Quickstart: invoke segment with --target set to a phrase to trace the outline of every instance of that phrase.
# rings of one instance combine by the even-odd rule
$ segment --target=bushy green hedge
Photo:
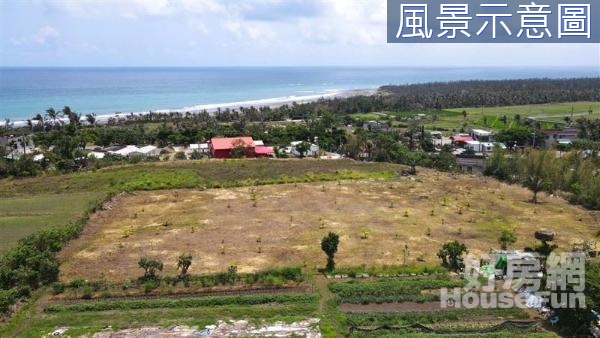
[[[236,274],[232,275],[226,272],[202,275],[188,275],[183,278],[180,276],[167,276],[149,280],[140,279],[136,280],[130,280],[123,283],[118,283],[110,284],[103,280],[89,280],[75,279],[67,283],[55,283],[52,285],[54,294],[62,293],[68,289],[78,290],[88,288],[94,292],[103,290],[107,291],[111,287],[120,287],[124,290],[142,286],[150,291],[162,286],[176,285],[181,282],[185,285],[196,285],[204,287],[210,287],[218,285],[225,285],[234,283],[240,281],[250,285],[257,284],[267,286],[283,286],[290,282],[298,283],[304,280],[301,267],[282,267],[253,273]]]
[[[30,291],[29,287],[16,287],[11,289],[5,290],[0,290],[0,313],[4,313],[8,311],[11,305],[15,303],[19,298],[26,297],[30,296]]]
[[[190,298],[172,299],[158,299],[123,301],[102,301],[65,305],[53,305],[46,308],[45,312],[63,312],[70,311],[79,312],[140,309],[165,308],[186,308],[206,306],[237,305],[250,305],[276,303],[309,303],[317,301],[317,294],[301,293],[291,293],[289,294],[260,294],[248,295],[226,296],[217,296]]]
[[[262,271],[254,273],[237,274],[234,281],[230,280],[231,276],[226,272],[203,275],[191,275],[188,280],[192,284],[199,284],[206,287],[217,285],[223,285],[238,281],[242,281],[248,284],[282,285],[289,281],[298,282],[302,282],[304,278],[301,268],[291,267],[282,267],[284,268],[279,268]],[[166,278],[166,281],[176,281],[176,278]]]

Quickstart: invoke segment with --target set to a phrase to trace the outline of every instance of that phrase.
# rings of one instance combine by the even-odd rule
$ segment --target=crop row
[[[391,313],[350,314],[347,316],[348,322],[351,326],[369,326],[392,325],[408,325],[417,323],[422,324],[428,324],[437,323],[443,321],[454,321],[473,318],[477,317],[488,316],[517,319],[524,319],[528,318],[527,313],[518,308],[501,308],[485,309],[477,308],[475,309],[458,309],[423,312]]]
[[[371,276],[388,275],[386,276],[401,275],[418,275],[447,274],[447,268],[440,266],[435,266],[420,265],[416,266],[372,266],[364,267],[360,266],[356,267],[347,267],[349,266],[337,267],[330,275],[346,275],[351,278],[364,274]]]
[[[445,287],[451,288],[454,287],[460,287],[465,285],[465,281],[456,279],[445,278],[443,279],[429,279],[407,280],[385,280],[362,282],[355,282],[355,281],[339,283],[330,283],[329,288],[338,298],[342,302],[362,303],[368,300],[377,301],[377,299],[394,299],[394,296],[400,302],[405,296],[407,301],[420,301],[417,296],[421,296],[422,290],[433,289],[437,289]]]
[[[309,303],[317,301],[317,294],[302,293],[288,294],[268,294],[252,295],[230,296],[217,296],[175,299],[154,299],[127,301],[108,301],[86,302],[74,304],[68,304],[52,305],[45,308],[45,312],[84,312],[97,311],[120,310],[148,309],[157,308],[187,308],[209,306],[234,305],[251,305],[275,303]]]

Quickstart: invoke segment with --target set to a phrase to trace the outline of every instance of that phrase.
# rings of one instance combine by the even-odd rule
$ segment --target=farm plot
[[[2,197],[0,208],[0,253],[15,246],[18,240],[31,234],[41,229],[52,226],[61,226],[77,219],[83,215],[90,205],[104,196],[101,192],[91,191],[93,192],[84,192],[53,194],[37,194],[25,197]]]
[[[157,298],[144,300],[88,302],[80,304],[53,305],[45,307],[22,324],[22,328],[0,327],[0,336],[41,337],[50,334],[58,328],[64,328],[64,334],[73,337],[90,336],[107,328],[115,330],[126,328],[172,327],[176,325],[185,325],[191,327],[202,328],[207,325],[214,325],[219,320],[245,319],[252,323],[270,323],[281,321],[289,323],[303,320],[316,316],[317,306],[317,297],[313,294],[283,294],[279,295],[255,295],[206,297],[175,299]]]
[[[229,265],[236,265],[239,272],[253,272],[280,266],[322,266],[325,261],[318,242],[328,231],[340,233],[341,239],[336,259],[339,266],[437,264],[436,252],[443,242],[456,239],[466,244],[471,252],[485,252],[498,246],[497,239],[503,229],[513,229],[519,238],[514,248],[521,248],[534,244],[533,232],[545,227],[558,233],[556,243],[563,249],[570,248],[571,242],[593,237],[598,230],[598,214],[573,206],[558,198],[542,197],[542,203],[535,205],[528,202],[531,192],[516,186],[510,186],[488,178],[446,174],[423,169],[416,178],[380,179],[201,190],[168,190],[132,193],[118,197],[107,204],[104,210],[92,215],[82,235],[61,252],[61,280],[67,281],[79,278],[92,280],[102,278],[115,281],[138,278],[142,272],[136,265],[141,256],[156,257],[165,263],[164,275],[176,275],[176,256],[189,251],[195,258],[189,273],[196,274],[224,271]]]
[[[438,292],[440,288],[463,287],[467,280],[445,274],[430,275],[362,280],[353,278],[349,281],[328,283],[328,288],[335,296],[341,312],[345,314],[350,337],[423,336],[444,334],[444,336],[457,337],[469,335],[480,337],[509,337],[515,334],[534,337],[554,337],[551,333],[542,332],[537,321],[530,319],[528,313],[518,308],[475,308],[471,309],[442,307]]]

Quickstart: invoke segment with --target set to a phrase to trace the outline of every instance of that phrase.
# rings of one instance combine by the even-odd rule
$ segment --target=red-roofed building
[[[474,140],[471,136],[467,136],[457,135],[451,137],[452,143],[457,146],[465,146],[467,142],[471,141],[475,141]]]
[[[265,146],[256,146],[255,149],[255,156],[258,157],[274,157],[275,153],[274,154],[274,149],[273,147]]]
[[[252,137],[235,137],[231,138],[212,138],[209,142],[209,147],[212,158],[222,158],[222,159],[231,157],[231,151],[235,148],[239,147],[243,147],[244,151],[245,157],[255,157],[255,148],[254,141]]]

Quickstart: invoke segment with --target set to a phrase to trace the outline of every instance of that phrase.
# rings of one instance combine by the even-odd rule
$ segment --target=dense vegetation
[[[596,156],[590,156],[585,153],[574,151],[567,153],[563,153],[562,157],[556,157],[555,152],[550,150],[540,150],[530,149],[523,154],[517,153],[511,153],[498,149],[488,160],[484,174],[512,183],[518,183],[530,189],[533,193],[532,201],[537,203],[537,196],[539,192],[566,192],[572,203],[580,204],[591,209],[600,209],[600,174],[597,170],[600,166],[600,159]]]
[[[494,106],[505,106],[548,103],[553,102],[569,102],[586,100],[591,101],[600,101],[600,78],[582,78],[580,79],[541,79],[468,81],[442,82],[397,86],[383,86],[381,90],[391,94],[392,98],[388,109],[377,109],[381,110],[398,110],[403,111],[424,108],[437,109],[467,107]]]

